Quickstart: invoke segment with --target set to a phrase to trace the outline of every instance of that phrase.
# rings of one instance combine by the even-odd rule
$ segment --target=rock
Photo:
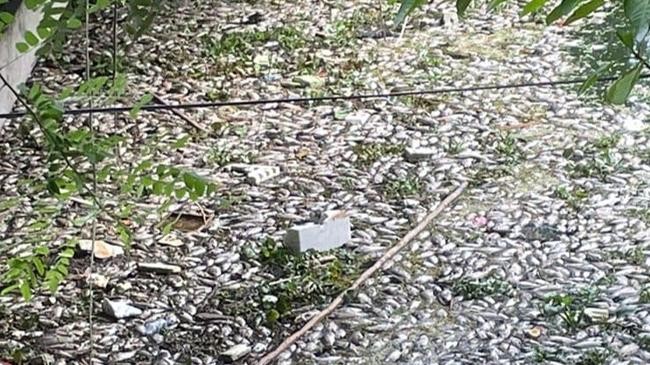
[[[397,361],[401,356],[401,352],[398,350],[394,350],[386,357],[385,361],[388,363],[393,363]]]
[[[437,154],[437,150],[430,148],[409,148],[411,147],[405,149],[404,153],[404,157],[407,161],[411,162],[415,162],[431,158],[432,157]]]
[[[459,23],[458,14],[454,11],[443,11],[440,18],[440,25],[442,26],[451,27]]]
[[[144,324],[137,326],[137,331],[141,334],[146,336],[155,334],[159,332],[169,326],[171,321],[166,318],[160,318],[155,320],[146,322]]]
[[[116,245],[112,245],[100,240],[96,240],[94,248],[94,254],[96,258],[101,259],[105,259],[125,254],[124,253],[124,249],[121,247]],[[79,240],[79,248],[85,252],[89,252],[93,249],[92,244],[92,240]]]
[[[108,285],[110,279],[105,276],[100,274],[93,273],[91,276],[93,287],[105,289]]]
[[[237,361],[247,355],[251,352],[250,346],[243,344],[238,344],[233,346],[225,352],[221,354],[222,359],[227,362],[233,362]]]
[[[538,338],[541,336],[542,332],[541,328],[538,326],[537,326],[530,328],[527,332],[528,336],[534,339]]]
[[[352,113],[345,116],[345,121],[351,123],[363,125],[367,122],[371,115],[366,112],[360,111],[358,112]]]
[[[162,274],[180,273],[183,269],[179,266],[162,263],[139,263],[138,266],[139,270],[147,272],[152,272]]]
[[[184,245],[184,242],[179,239],[175,237],[171,237],[167,236],[168,237],[164,237],[158,241],[159,243],[163,245],[175,247],[179,247]]]
[[[297,253],[302,253],[308,250],[313,249],[320,251],[324,251],[341,246],[351,240],[351,227],[349,217],[345,211],[328,211],[322,224],[309,223],[293,227],[288,230],[285,236],[285,245],[291,250]]]
[[[299,75],[301,76],[296,76],[292,81],[296,83],[303,87],[312,87],[314,88],[323,86],[325,83],[323,79],[319,77],[310,75]]]
[[[132,284],[131,283],[127,281],[122,281],[124,282],[119,282],[116,286],[117,290],[121,292],[125,292],[131,289],[132,288]]]
[[[125,301],[112,301],[108,299],[104,299],[102,303],[102,308],[104,313],[116,319],[121,319],[138,316],[143,312],[140,309],[132,306]]]
[[[280,172],[280,168],[276,166],[272,166],[249,164],[232,164],[228,166],[232,171],[236,171],[241,172],[246,174],[246,181],[251,184],[258,185],[263,182],[279,176]]]
[[[117,363],[126,361],[127,360],[131,359],[135,356],[137,352],[135,351],[129,351],[127,352],[119,352],[112,355],[112,360]]]
[[[607,309],[599,308],[585,308],[584,310],[584,314],[588,317],[589,317],[591,321],[596,322],[603,322],[607,321],[609,317],[609,313]]]
[[[638,131],[642,131],[647,128],[647,125],[641,120],[636,118],[630,117],[631,118],[626,118],[624,122],[623,123],[623,128],[629,131],[638,132]]]

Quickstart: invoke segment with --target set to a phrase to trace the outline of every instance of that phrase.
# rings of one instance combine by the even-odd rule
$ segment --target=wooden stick
[[[179,117],[183,120],[197,129],[207,133],[209,132],[205,127],[195,122],[186,116],[186,115],[179,111],[175,109],[171,109],[170,111],[175,115]],[[152,94],[154,100],[158,103],[164,105],[168,105],[163,99],[155,94]]]
[[[394,246],[389,250],[372,266],[362,273],[359,277],[350,287],[340,294],[330,303],[328,307],[321,311],[310,320],[299,330],[287,338],[274,350],[266,355],[259,361],[258,365],[267,365],[288,348],[296,341],[318,323],[333,312],[343,301],[346,294],[357,289],[389,260],[415,238],[448,206],[456,199],[457,199],[467,186],[465,181],[450,195],[445,199],[432,211],[414,228],[410,231]]]

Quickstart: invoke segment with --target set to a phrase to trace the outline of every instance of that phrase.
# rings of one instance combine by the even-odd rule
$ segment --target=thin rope
[[[206,108],[216,108],[230,106],[246,106],[287,103],[299,103],[325,101],[358,100],[377,99],[395,97],[460,93],[482,91],[516,89],[540,87],[551,87],[584,83],[589,78],[579,78],[581,79],[560,80],[540,82],[529,82],[506,84],[494,84],[462,87],[421,90],[368,94],[333,95],[317,97],[303,97],[268,99],[252,100],[237,100],[217,102],[205,102],[170,104],[153,104],[142,106],[139,110],[151,112],[175,110],[184,110]],[[135,105],[128,106],[116,106],[96,108],[81,108],[65,110],[63,115],[78,115],[92,113],[104,113],[127,112],[133,109]],[[0,114],[0,118],[12,119],[24,116],[26,112],[13,112]],[[598,83],[614,81],[619,77],[603,77],[596,80]],[[638,78],[643,79],[650,78],[650,74],[643,74]]]
[[[90,347],[89,356],[89,364],[92,365],[94,356],[94,324],[93,320],[94,302],[93,274],[94,270],[94,260],[96,240],[97,224],[97,215],[93,219],[91,231],[91,248],[89,270],[89,333],[90,337],[89,342]],[[90,15],[90,0],[85,0],[85,50],[86,72],[86,81],[89,81],[91,76],[90,55],[90,38],[89,33]],[[92,97],[89,101],[89,109],[91,109],[88,116],[88,127],[92,146],[95,145],[94,140],[95,140],[93,124]],[[97,196],[97,185],[96,162],[91,159],[93,184],[93,193]],[[93,209],[99,208],[95,203]]]

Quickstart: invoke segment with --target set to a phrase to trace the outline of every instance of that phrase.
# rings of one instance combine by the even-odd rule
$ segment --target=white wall
[[[36,62],[35,49],[25,54],[21,54],[15,47],[16,42],[23,41],[25,32],[28,30],[35,31],[36,27],[40,21],[41,17],[41,13],[28,10],[22,4],[16,12],[14,21],[0,36],[0,67],[10,63],[6,68],[0,70],[3,76],[15,87],[27,80]],[[15,102],[15,98],[8,88],[3,85],[0,88],[0,113],[10,112]],[[0,127],[8,121],[5,119],[0,119]]]

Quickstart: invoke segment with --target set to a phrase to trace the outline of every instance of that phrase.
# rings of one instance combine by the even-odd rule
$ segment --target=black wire
[[[389,93],[346,95],[336,95],[316,97],[303,97],[255,100],[240,100],[216,102],[187,103],[183,104],[157,104],[142,106],[140,110],[149,112],[173,110],[182,110],[204,108],[217,108],[227,106],[258,105],[282,103],[296,103],[320,101],[357,100],[409,96],[472,92],[479,91],[512,89],[536,87],[548,87],[584,83],[588,78],[564,80],[541,82],[533,82],[506,84],[501,85],[495,84],[491,85],[425,90],[415,90]],[[77,115],[93,113],[107,113],[128,112],[135,106],[113,106],[98,108],[78,108],[64,111],[63,115]],[[12,119],[24,116],[26,112],[13,112],[0,115],[0,119]],[[617,80],[617,76],[598,78],[595,82],[605,82]],[[650,78],[650,74],[640,75],[641,79]]]

